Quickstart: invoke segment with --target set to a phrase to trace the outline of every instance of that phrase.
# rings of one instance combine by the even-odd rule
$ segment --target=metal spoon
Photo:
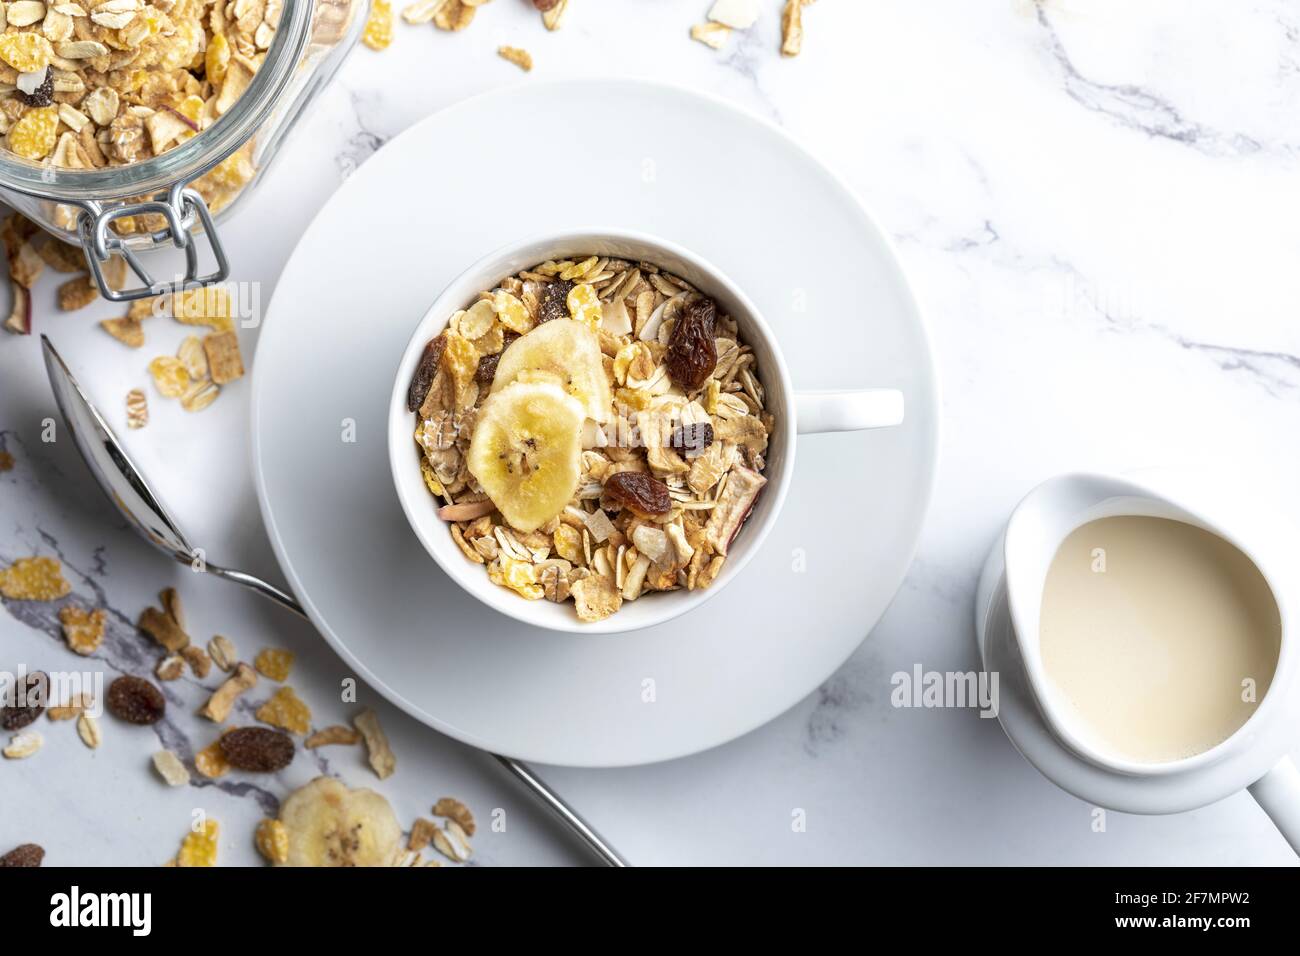
[[[83,391],[46,335],[42,335],[45,363],[55,399],[76,446],[100,487],[137,532],[162,552],[178,562],[192,566],[198,552],[189,544],[179,527],[126,452],[106,421]],[[525,765],[511,758],[489,754],[516,777],[608,866],[621,867],[629,865],[603,838]],[[288,593],[246,572],[221,567],[205,561],[200,569],[252,589],[307,620],[307,616],[300,604]]]

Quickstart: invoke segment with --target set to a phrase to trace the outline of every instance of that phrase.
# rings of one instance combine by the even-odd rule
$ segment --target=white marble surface
[[[1231,468],[1248,494],[1262,478],[1294,489],[1300,466],[1292,437],[1300,423],[1300,270],[1300,125],[1300,11],[1288,0],[1015,0],[825,0],[807,11],[805,55],[791,62],[776,56],[778,0],[763,0],[763,20],[719,54],[686,39],[709,0],[575,0],[566,29],[547,35],[522,0],[495,0],[465,34],[397,25],[395,44],[381,55],[359,47],[250,203],[223,231],[238,279],[261,281],[265,302],[297,236],[340,181],[387,139],[429,112],[483,90],[549,76],[622,74],[660,78],[711,91],[781,123],[851,182],[894,235],[930,314],[945,391],[943,457],[936,497],[917,561],[891,610],[847,665],[811,697],[761,730],[720,749],[663,765],[604,772],[545,768],[545,774],[636,864],[992,863],[1289,864],[1295,857],[1246,795],[1166,819],[1110,815],[1106,833],[1093,833],[1090,807],[1052,787],[1016,754],[996,724],[967,711],[892,710],[888,676],[915,663],[942,670],[974,667],[971,614],[975,574],[1000,521],[1029,486],[1057,471],[1206,461]],[[35,338],[0,340],[0,440],[18,464],[0,477],[0,564],[30,552],[62,554],[79,593],[114,608],[114,634],[99,661],[110,675],[153,657],[128,624],[166,583],[182,590],[196,634],[227,633],[247,652],[274,642],[299,652],[293,683],[326,723],[354,709],[336,702],[344,668],[310,630],[259,599],[169,565],[132,537],[96,495],[68,443],[41,444],[41,419],[54,413]],[[69,725],[41,723],[47,748],[29,761],[0,763],[0,851],[28,839],[47,846],[49,864],[157,864],[171,856],[196,806],[223,822],[222,862],[256,862],[249,834],[262,809],[319,770],[307,757],[272,782],[166,790],[147,767],[158,737],[106,720],[104,747],[89,753]],[[129,443],[210,558],[276,576],[250,484],[245,382],[196,419],[154,399],[153,422]],[[400,759],[399,774],[380,785],[406,823],[442,794],[461,796],[482,816],[505,809],[508,828],[474,841],[483,865],[580,863],[584,858],[487,760],[407,719],[363,689],[384,719]],[[128,353],[93,327],[110,309],[55,314],[49,279],[38,290],[36,327],[51,334],[94,395],[109,403],[143,381],[146,358],[175,348],[184,330],[156,320],[145,353]],[[0,617],[0,668],[75,666],[40,613],[11,603]],[[175,686],[167,744],[204,745],[212,731],[186,713],[204,694],[190,682]],[[355,785],[375,783],[358,750],[333,749],[327,767]],[[501,42],[530,48],[538,65],[528,78],[492,54]],[[525,139],[515,189],[530,190]],[[807,832],[791,831],[793,810],[807,811]],[[1282,501],[1280,519],[1296,520],[1300,503]],[[627,130],[651,139],[673,130]]]

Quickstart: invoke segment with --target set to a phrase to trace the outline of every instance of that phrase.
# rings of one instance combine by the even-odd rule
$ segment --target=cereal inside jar
[[[5,149],[21,159],[69,170],[88,170],[137,164],[177,147],[217,122],[246,91],[275,39],[283,0],[152,0],[88,0],[48,3],[37,0],[14,0],[3,6],[4,31],[0,39],[0,125]],[[254,176],[251,140],[192,184],[213,212],[226,206]],[[112,226],[121,233],[155,230],[165,225],[160,216],[116,218]]]
[[[427,344],[408,392],[424,479],[459,550],[497,584],[529,600],[572,601],[579,620],[596,622],[655,592],[706,588],[716,579],[764,484],[765,455],[774,420],[767,408],[754,352],[716,302],[658,266],[592,255],[537,264],[482,292],[470,307],[451,316],[446,330]]]

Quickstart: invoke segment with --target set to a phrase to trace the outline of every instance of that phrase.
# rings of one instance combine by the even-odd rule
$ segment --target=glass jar
[[[216,222],[247,197],[271,163],[293,126],[337,71],[363,31],[368,7],[366,0],[284,0],[279,25],[262,64],[241,96],[209,128],[156,156],[125,165],[76,170],[27,160],[0,148],[0,198],[59,239],[82,248],[102,295],[110,301],[126,301],[226,280],[230,268],[217,234]],[[154,280],[137,253],[160,246],[173,246],[185,251],[186,275],[172,282]],[[113,254],[122,254],[141,285],[120,289],[111,288],[103,270]],[[215,271],[199,275],[199,236],[205,236],[215,262]],[[205,185],[215,177],[243,186],[216,196]]]

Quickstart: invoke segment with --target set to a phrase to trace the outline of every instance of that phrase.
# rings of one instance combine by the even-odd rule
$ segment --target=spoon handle
[[[305,610],[292,596],[263,580],[245,572],[208,565],[207,570],[211,573],[230,581],[244,586],[259,593],[301,617],[305,620],[309,620]]]
[[[607,866],[624,867],[629,865],[588,823],[526,765],[512,758],[488,752],[490,756],[503,766],[521,782]],[[289,594],[263,580],[245,572],[209,565],[206,570],[218,576],[251,589],[307,620],[308,616],[300,604]]]
[[[536,777],[529,767],[516,760],[493,753],[490,755],[528,787],[571,831],[575,833],[606,866],[622,868],[630,865],[579,814],[570,807],[542,781]]]

